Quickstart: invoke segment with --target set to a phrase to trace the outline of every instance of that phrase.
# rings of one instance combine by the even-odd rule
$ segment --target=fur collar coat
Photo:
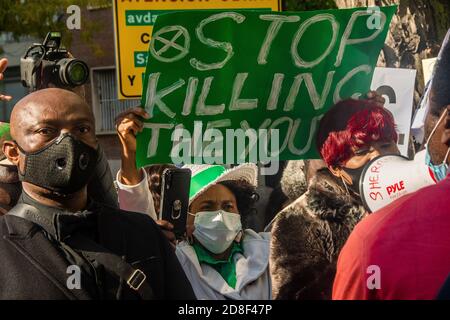
[[[359,198],[350,196],[343,184],[326,169],[321,169],[310,182],[306,192],[278,214],[273,223],[270,262],[273,286],[273,298],[278,299],[330,299],[337,260],[340,251],[354,227],[365,216],[365,211]]]

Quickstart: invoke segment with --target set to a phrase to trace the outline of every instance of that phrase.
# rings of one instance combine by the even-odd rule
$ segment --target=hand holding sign
[[[149,117],[145,110],[139,107],[133,108],[122,112],[115,118],[116,128],[122,148],[121,153],[122,160],[121,165],[121,176],[122,182],[128,185],[137,185],[142,179],[142,178],[136,166],[136,135],[140,132],[142,132],[143,127],[143,123],[142,119],[148,119]]]
[[[3,74],[7,67],[8,61],[6,58],[2,58],[1,60],[0,58],[0,80],[3,80],[4,75]],[[12,97],[8,95],[5,95],[0,93],[0,102],[1,100],[6,101],[8,101],[12,99]]]
[[[369,91],[367,94],[367,99],[376,103],[381,106],[384,106],[385,102],[385,98],[376,91]]]
[[[134,108],[130,109],[123,112],[118,115],[115,120],[117,132],[118,132],[119,138],[123,143],[126,150],[127,154],[136,152],[136,135],[143,130],[143,125],[142,118],[148,119],[149,116],[145,110],[139,107]]]

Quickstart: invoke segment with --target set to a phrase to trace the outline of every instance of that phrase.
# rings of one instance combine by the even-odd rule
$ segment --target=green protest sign
[[[275,157],[282,160],[317,158],[318,153],[315,147],[315,134],[320,117],[338,100],[349,97],[357,97],[369,90],[374,67],[386,36],[391,19],[396,10],[396,6],[389,7],[278,13],[249,11],[191,11],[171,13],[159,16],[155,23],[149,50],[141,104],[151,116],[137,140],[137,166],[153,163],[237,163],[247,161],[267,161]],[[268,160],[267,149],[272,152]]]

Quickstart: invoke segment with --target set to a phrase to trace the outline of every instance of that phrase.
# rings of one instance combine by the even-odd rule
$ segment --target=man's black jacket
[[[41,227],[25,219],[10,215],[0,216],[0,299],[91,299],[92,297],[87,290],[79,289],[67,289],[67,279],[72,274],[68,272],[68,263],[58,248],[47,236]],[[147,216],[101,205],[102,209],[98,214],[98,242],[104,247],[122,257],[135,268],[143,271],[147,276],[147,280],[153,290],[156,299],[196,299],[193,291],[169,243],[153,220]],[[121,299],[139,299],[138,295],[126,286],[123,280],[111,277],[109,285],[117,288]]]

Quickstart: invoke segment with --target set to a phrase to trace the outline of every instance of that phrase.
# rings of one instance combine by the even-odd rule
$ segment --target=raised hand
[[[1,60],[0,58],[0,80],[3,80],[3,73],[6,69],[8,64],[8,60],[6,58],[2,58]],[[2,94],[1,92],[0,95],[0,101],[10,101],[12,98],[12,96]]]
[[[142,107],[136,107],[125,111],[118,115],[115,120],[117,133],[122,146],[121,151],[122,164],[121,165],[121,182],[127,185],[133,185],[137,184],[142,180],[142,176],[136,166],[136,135],[143,130],[143,118],[148,119],[149,116]]]

